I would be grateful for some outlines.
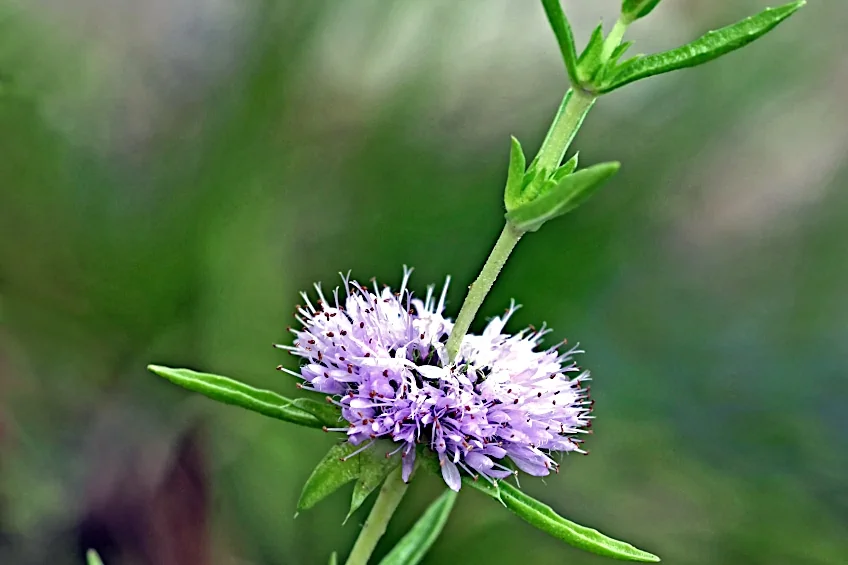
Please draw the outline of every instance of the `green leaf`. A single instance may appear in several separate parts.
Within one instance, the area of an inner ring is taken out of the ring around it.
[[[321,426],[336,427],[343,426],[348,424],[341,424],[340,408],[325,399],[320,401],[312,398],[297,398],[291,400],[292,406],[309,413],[324,424]]]
[[[557,183],[567,176],[571,174],[576,170],[578,163],[579,152],[578,152],[565,163],[557,169],[551,179]]]
[[[568,74],[573,84],[579,84],[578,63],[578,59],[572,30],[563,10],[559,0],[541,0],[548,19],[556,37],[559,45]]]
[[[87,560],[87,565],[103,565],[103,563],[96,551],[92,549],[89,549],[86,554]]]
[[[555,217],[565,214],[581,204],[587,199],[608,179],[618,171],[620,164],[616,162],[610,162],[593,166],[576,172],[563,178],[556,186],[544,194],[506,214],[506,219],[517,229],[521,231],[536,231],[547,221]]]
[[[463,475],[462,480],[464,485],[471,487],[493,498],[532,525],[578,548],[601,555],[625,560],[647,562],[660,562],[659,557],[639,549],[625,542],[613,539],[593,529],[572,522],[559,515],[551,508],[527,495],[504,481],[497,481],[493,484],[484,479],[474,480],[471,476]],[[419,450],[419,460],[434,474],[441,474],[438,460],[432,452]]]
[[[586,83],[592,79],[600,68],[604,42],[603,25],[599,24],[594,30],[586,47],[578,60],[578,75],[580,84]]]
[[[474,488],[498,501],[527,522],[573,546],[599,555],[632,561],[649,562],[660,562],[659,557],[639,549],[627,543],[609,537],[593,529],[572,522],[559,515],[551,508],[527,495],[504,481],[499,481],[494,485],[484,480],[475,481],[467,477],[463,477],[463,483]]]
[[[360,472],[359,455],[348,457],[363,446],[355,446],[347,442],[332,446],[315,468],[305,484],[297,505],[298,511],[309,509],[342,486],[358,477]]]
[[[381,441],[364,449],[364,445],[355,446],[347,442],[334,445],[316,467],[304,485],[297,507],[298,511],[309,509],[347,483],[356,480],[357,484],[355,488],[348,517],[359,507],[373,490],[382,483],[388,474],[400,464],[401,457],[386,457],[387,450],[392,448],[392,442]]]
[[[617,62],[624,54],[633,45],[633,41],[628,41],[620,44],[613,50],[610,56],[609,61],[613,63]]]
[[[508,508],[530,524],[578,548],[604,556],[633,561],[648,562],[657,562],[661,560],[656,555],[640,550],[630,544],[608,537],[594,529],[579,525],[560,516],[550,507],[538,501],[502,480],[499,485],[501,498]]]
[[[622,0],[621,12],[625,20],[629,23],[646,16],[659,4],[660,0]]]
[[[329,564],[330,565],[338,565],[338,557],[336,552],[333,552],[330,557]]]
[[[432,503],[421,517],[410,530],[379,564],[381,565],[415,565],[419,563],[440,534],[450,514],[458,493],[448,489],[437,500]]]
[[[513,210],[533,200],[542,192],[543,186],[547,181],[547,170],[543,168],[539,169],[534,169],[524,176],[524,184],[518,205],[513,207]]]
[[[154,365],[148,365],[148,370],[190,391],[197,392],[220,402],[237,406],[274,418],[313,428],[338,425],[340,414],[334,406],[309,399],[288,399],[272,391],[255,388],[230,378],[217,375],[196,372],[188,369],[177,369]]]
[[[777,8],[767,9],[755,16],[750,17],[735,24],[708,33],[697,40],[674,50],[638,58],[620,65],[597,86],[597,92],[606,93],[640,79],[684,68],[696,66],[708,62],[748,44],[765,34],[791,15],[805,4],[805,0],[798,0]]]
[[[385,456],[379,446],[375,446],[368,455],[369,459],[361,465],[360,472],[353,490],[350,509],[346,517],[345,522],[359,508],[373,491],[382,484],[385,479],[401,462],[401,457],[389,457]],[[392,444],[385,443],[387,449]],[[367,457],[363,453],[361,457]]]
[[[505,206],[507,211],[514,209],[520,202],[526,163],[525,157],[521,146],[518,140],[512,136],[509,166],[504,198]]]

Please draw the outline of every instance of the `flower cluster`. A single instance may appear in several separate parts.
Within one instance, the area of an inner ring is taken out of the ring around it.
[[[462,469],[474,478],[501,479],[516,472],[504,463],[507,456],[519,470],[541,477],[559,469],[552,452],[583,452],[575,435],[590,427],[589,373],[580,369],[571,358],[580,351],[574,348],[560,354],[556,348],[536,350],[547,330],[527,329],[515,335],[503,334],[504,326],[516,308],[514,303],[503,316],[492,319],[481,335],[466,335],[455,360],[449,364],[445,345],[453,323],[442,315],[449,278],[437,300],[432,285],[423,300],[413,297],[407,286],[411,270],[406,269],[398,293],[387,287],[370,290],[343,275],[343,298],[338,287],[328,301],[317,284],[317,305],[304,293],[305,306],[299,306],[296,317],[302,328],[291,330],[296,337],[293,346],[279,346],[304,360],[299,373],[292,373],[303,379],[302,388],[328,394],[340,407],[348,426],[329,430],[346,432],[350,442],[366,450],[377,438],[388,438],[400,445],[390,454],[402,453],[404,480],[408,480],[414,466],[416,445],[424,444],[438,455],[444,479],[451,489],[460,489]]]

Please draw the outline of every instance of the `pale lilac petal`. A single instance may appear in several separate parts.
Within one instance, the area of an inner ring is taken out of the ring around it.
[[[343,286],[330,294],[316,287],[316,296],[303,295],[303,306],[297,308],[296,317],[302,328],[294,331],[294,344],[279,346],[301,359],[300,375],[306,389],[329,394],[349,426],[329,429],[347,434],[349,442],[357,444],[383,438],[398,444],[397,449],[406,452],[402,462],[402,478],[409,480],[415,465],[415,446],[420,443],[439,454],[444,481],[454,490],[460,490],[461,473],[479,473],[491,479],[506,478],[514,472],[504,465],[508,456],[520,470],[533,475],[546,475],[558,468],[552,452],[582,451],[574,436],[589,426],[591,406],[588,391],[589,373],[578,366],[573,357],[583,352],[576,347],[561,353],[556,347],[542,350],[540,343],[548,328],[527,330],[511,335],[503,332],[516,307],[514,302],[504,315],[492,319],[481,335],[467,334],[453,365],[448,364],[445,343],[454,324],[443,316],[447,286],[437,295],[431,286],[423,299],[413,298],[408,286],[411,270],[405,269],[399,293],[375,284],[367,288],[343,275]]]
[[[413,471],[414,470],[416,453],[414,446],[409,452],[404,454],[402,458],[402,478],[404,482],[408,482]]]
[[[461,478],[457,466],[442,454],[440,454],[440,462],[442,475],[448,487],[453,490],[459,492],[461,485]]]

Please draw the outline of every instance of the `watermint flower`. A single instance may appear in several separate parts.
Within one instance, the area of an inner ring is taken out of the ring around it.
[[[399,444],[391,454],[401,452],[404,480],[408,480],[414,465],[417,444],[423,444],[438,455],[444,480],[453,491],[460,488],[462,472],[489,480],[505,478],[516,472],[504,459],[509,458],[515,467],[531,475],[542,476],[558,470],[559,463],[551,456],[557,452],[583,452],[576,437],[590,426],[589,373],[580,369],[571,357],[580,352],[574,347],[561,354],[556,347],[538,350],[539,342],[548,330],[526,329],[512,336],[502,331],[517,307],[513,304],[503,316],[492,319],[481,335],[466,335],[454,363],[449,363],[445,345],[453,323],[443,316],[448,280],[437,300],[431,285],[422,301],[413,297],[407,286],[412,271],[406,268],[398,293],[387,287],[370,290],[343,275],[343,297],[337,287],[330,301],[316,284],[317,304],[303,293],[305,305],[298,307],[296,318],[303,328],[291,330],[296,337],[293,346],[279,345],[305,361],[296,376],[303,378],[302,388],[331,395],[349,426],[327,430],[345,432],[350,442],[367,450],[377,438],[388,438]]]

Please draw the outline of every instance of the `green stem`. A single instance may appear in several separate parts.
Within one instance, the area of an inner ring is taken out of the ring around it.
[[[559,166],[567,150],[574,138],[582,123],[595,101],[596,96],[580,89],[569,89],[566,93],[544,141],[531,167],[535,166],[539,170],[546,170],[549,175],[555,168]]]
[[[368,560],[381,537],[385,532],[388,523],[404,495],[408,485],[403,481],[402,476],[401,465],[396,470],[388,475],[380,491],[377,499],[363,527],[347,560],[345,565],[366,565]]]
[[[459,313],[446,345],[449,360],[453,361],[458,353],[461,343],[477,313],[509,256],[521,237],[523,233],[507,222],[502,232],[477,278],[471,286]],[[561,162],[569,146],[596,98],[593,94],[580,90],[568,90],[563,100],[539,152],[531,165],[539,170],[544,169],[550,174]]]
[[[461,308],[452,331],[446,344],[449,359],[453,361],[458,353],[459,347],[470,326],[476,314],[510,254],[523,234],[515,229],[511,224],[507,223],[490,254],[477,278],[472,285]]]
[[[609,59],[612,53],[621,43],[630,22],[626,21],[622,15],[616,22],[614,26],[604,43],[601,56],[601,62],[606,63]]]

